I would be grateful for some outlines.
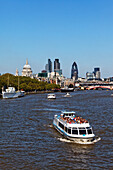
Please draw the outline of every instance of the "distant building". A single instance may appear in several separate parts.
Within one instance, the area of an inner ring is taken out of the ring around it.
[[[75,61],[72,65],[71,74],[71,79],[76,80],[78,79],[78,68],[76,63]]]
[[[60,69],[60,66],[59,59],[55,59],[54,64],[54,70],[55,74],[56,72],[60,75],[62,75],[62,69]]]
[[[42,72],[40,73],[38,73],[38,77],[40,77],[47,78],[47,74],[48,75],[46,70],[42,70]]]
[[[65,87],[66,86],[73,85],[74,87],[74,83],[75,84],[73,80],[69,78],[68,78],[64,80],[64,84],[61,84]]]
[[[59,69],[60,69],[60,66],[59,59],[55,59],[54,64],[54,72]]]
[[[93,72],[95,76],[96,79],[100,79],[100,68],[94,68],[94,72]]]
[[[48,59],[48,64],[46,64],[45,69],[48,73],[51,73],[52,71],[52,63],[50,59]]]
[[[87,80],[91,80],[95,79],[94,73],[93,72],[91,73],[92,72],[87,72],[86,74],[86,78]]]
[[[32,72],[31,67],[28,63],[28,60],[26,60],[26,63],[23,68],[22,75],[22,76],[31,77],[32,76]]]
[[[104,78],[103,81],[112,82],[113,82],[113,77],[108,77],[110,78]]]
[[[101,80],[100,75],[100,68],[94,68],[94,71],[92,72],[87,72],[86,75],[86,79],[89,80]]]

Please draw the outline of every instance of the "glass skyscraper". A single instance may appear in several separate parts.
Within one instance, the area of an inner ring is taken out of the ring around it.
[[[77,80],[78,78],[78,68],[76,63],[75,61],[72,65],[71,74],[71,79],[75,78],[73,79]]]
[[[60,64],[59,59],[55,59],[54,64],[54,72],[60,73],[58,74],[61,75],[62,74],[62,70],[60,68]]]
[[[48,59],[48,64],[46,64],[45,69],[48,73],[51,73],[52,71],[52,63],[50,59]]]

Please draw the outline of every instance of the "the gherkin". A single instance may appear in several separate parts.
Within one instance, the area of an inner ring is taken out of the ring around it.
[[[72,65],[71,74],[71,79],[75,78],[73,79],[77,80],[78,78],[78,68],[76,63],[75,61]]]

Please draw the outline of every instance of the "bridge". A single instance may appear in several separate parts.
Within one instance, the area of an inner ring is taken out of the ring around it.
[[[80,86],[83,87],[88,90],[94,90],[97,89],[95,90],[102,89],[106,89],[113,90],[113,82],[112,84],[108,83],[91,83],[85,82],[87,83],[80,83]]]
[[[97,85],[93,86],[89,86],[85,89],[90,90],[94,90],[97,89],[95,90],[102,89],[106,89],[113,90],[113,86],[102,86]]]

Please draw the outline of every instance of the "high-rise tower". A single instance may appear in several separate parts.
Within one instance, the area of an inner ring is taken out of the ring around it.
[[[71,79],[77,80],[78,78],[78,70],[76,62],[75,61],[72,65],[71,74]]]
[[[48,59],[48,64],[46,64],[45,69],[48,73],[51,73],[52,71],[52,63],[50,59]]]
[[[62,73],[62,69],[61,71],[60,66],[59,59],[55,59],[54,64],[54,72],[60,73],[58,74],[61,75]]]
[[[94,72],[93,72],[95,76],[96,79],[100,79],[100,68],[98,67],[96,68],[94,68]]]
[[[54,64],[54,73],[55,71],[60,69],[60,66],[59,59],[55,59]]]

